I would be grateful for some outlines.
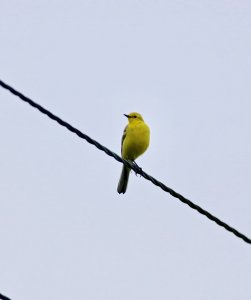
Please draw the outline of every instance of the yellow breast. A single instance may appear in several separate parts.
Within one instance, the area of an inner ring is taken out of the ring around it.
[[[145,152],[149,145],[150,139],[150,132],[149,128],[145,122],[141,121],[129,124],[128,125],[125,138],[123,142],[122,149],[122,157],[125,159],[134,160]]]

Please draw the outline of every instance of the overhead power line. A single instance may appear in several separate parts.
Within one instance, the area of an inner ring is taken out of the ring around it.
[[[121,157],[90,137],[55,115],[35,102],[2,81],[0,79],[0,86],[1,86],[20,98],[20,99],[34,107],[38,109],[42,113],[46,115],[57,122],[61,125],[69,130],[96,147],[100,150],[105,152],[108,155],[112,157],[116,160],[131,168],[135,173],[140,175],[146,179],[150,181],[155,185],[159,187],[166,192],[170,193],[173,196],[197,211],[228,231],[233,233],[233,234],[247,243],[251,244],[251,239],[246,236],[234,228],[230,226],[199,206],[194,203],[165,185],[151,176],[146,173],[139,167],[135,164],[133,162],[122,159]]]
[[[11,300],[11,299],[1,294],[0,295],[0,299],[3,300]]]

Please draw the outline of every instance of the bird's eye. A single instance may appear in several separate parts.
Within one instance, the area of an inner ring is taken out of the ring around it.
[[[137,118],[137,116],[133,116],[133,118]]]

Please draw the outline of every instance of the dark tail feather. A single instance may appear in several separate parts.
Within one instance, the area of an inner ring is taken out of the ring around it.
[[[117,191],[119,194],[122,193],[124,194],[126,191],[128,183],[130,171],[131,169],[127,167],[124,164],[123,167],[119,182],[118,184]]]

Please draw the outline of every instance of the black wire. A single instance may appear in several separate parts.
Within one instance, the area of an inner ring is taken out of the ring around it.
[[[111,156],[118,161],[124,164],[134,170],[136,174],[138,174],[150,181],[155,185],[159,187],[166,192],[170,193],[174,197],[178,199],[189,206],[193,209],[197,210],[200,214],[204,215],[209,219],[224,228],[228,231],[233,233],[233,234],[247,243],[251,244],[251,240],[246,236],[224,222],[214,216],[210,213],[181,195],[165,185],[151,176],[146,173],[139,167],[135,164],[129,161],[123,159],[115,153],[110,150],[88,136],[53,114],[49,111],[22,94],[0,80],[0,85],[4,88],[10,91],[10,92],[37,109],[41,112],[57,122],[61,125],[65,127],[70,131],[76,134],[81,138],[86,140],[89,143],[95,146],[102,151],[104,151],[107,155]]]
[[[1,294],[0,295],[0,299],[3,300],[11,300],[11,299]]]

